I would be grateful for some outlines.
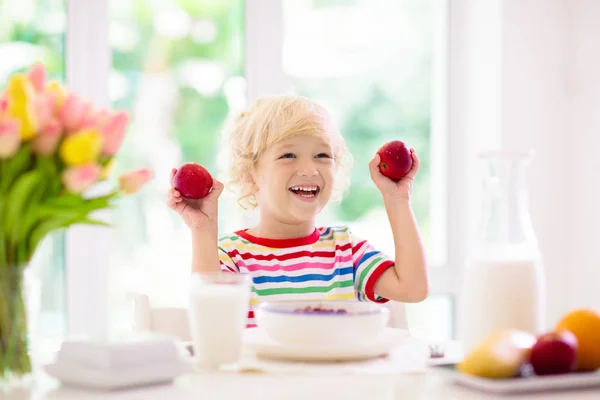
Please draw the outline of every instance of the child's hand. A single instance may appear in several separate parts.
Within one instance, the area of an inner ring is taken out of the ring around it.
[[[189,199],[182,196],[180,192],[173,188],[173,178],[177,170],[174,167],[171,172],[170,182],[171,186],[167,200],[167,205],[179,214],[188,227],[193,231],[206,231],[216,236],[217,232],[218,208],[218,198],[224,189],[224,185],[213,177],[213,186],[209,194],[205,197],[201,199]]]
[[[398,198],[409,199],[412,188],[413,181],[419,168],[419,160],[413,148],[409,149],[413,160],[413,164],[411,169],[407,174],[397,182],[383,175],[379,170],[380,157],[377,153],[373,159],[369,164],[370,174],[373,181],[382,194],[384,198]]]

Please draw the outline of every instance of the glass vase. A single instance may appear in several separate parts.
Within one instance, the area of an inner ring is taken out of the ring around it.
[[[16,387],[29,386],[32,382],[33,378],[31,356],[30,352],[31,346],[31,327],[37,318],[39,307],[39,283],[31,266],[10,266],[0,265],[0,386],[5,392]]]

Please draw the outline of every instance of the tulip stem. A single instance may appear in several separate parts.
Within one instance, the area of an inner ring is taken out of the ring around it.
[[[22,376],[31,372],[31,363],[28,351],[28,340],[27,315],[24,298],[24,291],[23,278],[24,266],[6,266],[3,261],[0,265],[0,286],[2,294],[0,298],[0,382],[15,376]]]

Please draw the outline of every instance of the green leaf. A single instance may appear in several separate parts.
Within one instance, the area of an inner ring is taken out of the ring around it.
[[[103,221],[96,220],[94,219],[86,218],[79,222],[79,223],[87,225],[92,225],[99,226],[108,227],[112,226],[110,224]]]
[[[8,261],[8,244],[2,226],[0,226],[0,268],[4,267],[3,262]],[[3,213],[4,207],[4,199],[0,197],[0,221],[3,221],[5,218]]]
[[[107,195],[89,199],[83,199],[80,195],[70,194],[63,195],[59,197],[49,199],[42,207],[42,212],[45,216],[49,212],[60,212],[77,209],[83,212],[90,212],[96,210],[107,208],[111,206],[111,201],[119,195],[119,192],[112,192]]]
[[[119,191],[115,191],[108,194],[107,195],[85,200],[85,209],[89,210],[89,211],[107,208],[111,205],[111,201],[119,195]]]
[[[40,209],[43,203],[43,199],[50,181],[44,179],[40,179],[37,189],[31,195],[27,200],[26,208],[21,219],[22,223],[21,228],[16,235],[15,243],[20,243],[29,233],[32,228],[40,218]]]
[[[58,197],[51,198],[44,204],[50,207],[54,207],[58,209],[68,209],[83,206],[86,202],[80,195],[74,194],[69,193]]]
[[[68,214],[58,214],[47,219],[34,228],[29,238],[28,254],[32,255],[35,252],[36,248],[43,238],[54,231],[71,226],[71,225],[80,224],[103,226],[110,226],[104,222],[90,218],[87,213],[79,215],[75,217],[70,213]]]
[[[37,167],[45,173],[49,175],[56,176],[58,176],[58,171],[56,163],[53,161],[51,157],[41,156],[36,157]]]
[[[23,217],[23,213],[29,199],[33,193],[39,186],[42,176],[38,171],[34,170],[26,173],[19,177],[11,189],[7,197],[5,205],[5,220],[3,224],[7,237],[12,239],[12,243],[17,244],[16,240],[19,235],[19,220]]]
[[[8,193],[8,191],[17,179],[19,175],[26,171],[30,163],[31,157],[31,147],[28,145],[23,145],[14,157],[3,162],[3,166],[2,173],[0,177],[0,194]]]
[[[39,214],[40,208],[52,195],[50,189],[53,182],[52,178],[40,171],[41,175],[39,181],[38,186],[27,200],[27,206],[23,218],[23,228],[19,236],[18,241],[24,240],[24,235],[28,234],[33,226],[40,218]]]
[[[32,253],[36,247],[46,234],[58,229],[67,227],[74,224],[82,224],[104,226],[110,226],[109,224],[87,217],[90,213],[96,210],[103,209],[110,207],[110,201],[118,195],[118,192],[113,192],[106,195],[91,199],[83,199],[80,195],[71,194],[49,199],[28,214],[26,224],[28,231],[34,227],[30,237],[30,243],[29,248]]]
[[[58,214],[54,216],[49,218],[42,222],[34,228],[29,237],[28,246],[28,254],[33,255],[38,245],[44,237],[52,232],[62,228],[66,228],[77,220],[79,218],[73,218],[72,215],[64,215]]]
[[[45,204],[41,204],[37,210],[37,214],[39,219],[47,219],[57,215],[61,215],[65,218],[69,218],[76,219],[82,217],[88,213],[86,210],[78,208],[70,208],[51,206]]]

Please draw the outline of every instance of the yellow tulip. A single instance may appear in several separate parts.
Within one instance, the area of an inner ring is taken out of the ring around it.
[[[5,91],[8,102],[8,106],[5,114],[19,121],[21,125],[20,135],[21,139],[25,141],[34,137],[37,132],[37,117],[35,111],[35,91],[31,82],[25,75],[17,74],[11,77],[8,82]]]
[[[78,166],[91,163],[96,161],[102,149],[102,137],[100,132],[95,129],[85,129],[66,137],[60,148],[60,156],[67,165],[74,166]]]

